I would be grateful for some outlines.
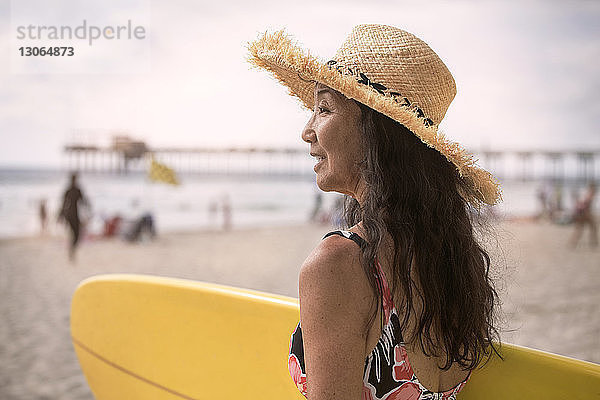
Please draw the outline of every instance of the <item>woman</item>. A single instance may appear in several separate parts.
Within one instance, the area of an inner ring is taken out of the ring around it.
[[[299,282],[300,321],[290,341],[289,372],[302,393],[311,400],[332,399],[454,399],[474,369],[496,349],[492,341],[497,335],[493,322],[497,295],[488,276],[489,256],[475,241],[468,213],[484,203],[494,204],[501,199],[499,186],[490,174],[478,168],[469,154],[436,130],[456,92],[453,77],[437,55],[422,41],[401,29],[379,25],[358,25],[331,61],[324,63],[302,51],[282,32],[267,34],[250,44],[251,62],[272,72],[313,113],[302,133],[302,139],[309,144],[319,189],[345,193],[348,230],[329,233],[302,265]]]

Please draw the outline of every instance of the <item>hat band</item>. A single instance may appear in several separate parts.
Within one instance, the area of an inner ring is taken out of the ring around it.
[[[351,75],[356,78],[358,83],[368,86],[372,88],[383,96],[388,96],[401,107],[412,108],[419,119],[425,117],[425,115],[421,108],[416,105],[411,103],[409,99],[398,92],[391,90],[384,85],[383,84],[371,81],[365,74],[359,71],[355,71],[351,68],[340,64],[335,60],[330,60],[325,63],[331,69],[336,69],[341,75]],[[429,118],[424,118],[422,123],[427,127],[434,125],[434,121]]]

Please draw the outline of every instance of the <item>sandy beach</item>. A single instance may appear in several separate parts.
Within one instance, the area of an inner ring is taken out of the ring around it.
[[[301,263],[329,228],[321,225],[303,225],[299,226],[218,232],[163,234],[156,241],[130,244],[117,240],[86,240],[81,247],[75,265],[67,261],[66,239],[62,236],[0,240],[0,398],[5,400],[40,399],[94,399],[80,370],[69,336],[69,312],[71,296],[80,281],[92,275],[119,272],[149,274],[213,282],[297,297],[297,276]],[[600,271],[600,249],[591,249],[585,236],[576,250],[569,249],[566,244],[573,228],[544,223],[520,222],[504,222],[496,227],[497,240],[489,243],[494,265],[494,274],[500,277],[498,286],[503,304],[503,340],[594,362],[600,362]]]

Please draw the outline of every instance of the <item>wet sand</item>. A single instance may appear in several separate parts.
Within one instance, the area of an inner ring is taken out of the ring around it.
[[[0,398],[5,400],[40,399],[93,399],[79,367],[69,336],[69,311],[71,295],[80,281],[92,275],[119,272],[149,274],[199,280],[249,288],[297,297],[297,276],[301,263],[329,227],[316,225],[258,229],[241,231],[165,234],[153,242],[129,244],[116,240],[84,241],[74,265],[67,261],[66,242],[63,237],[0,240]],[[585,239],[576,250],[567,249],[566,242],[572,228],[526,222],[503,223],[497,228],[498,243],[490,243],[497,274],[501,277],[499,287],[504,309],[503,340],[595,362],[600,362],[600,313],[597,307],[600,302],[600,249],[590,249]]]

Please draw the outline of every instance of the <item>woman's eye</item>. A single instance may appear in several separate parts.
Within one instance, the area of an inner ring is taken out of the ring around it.
[[[319,107],[321,106],[317,107],[318,111],[319,114],[324,113],[330,112],[329,111],[329,110],[323,107]]]

